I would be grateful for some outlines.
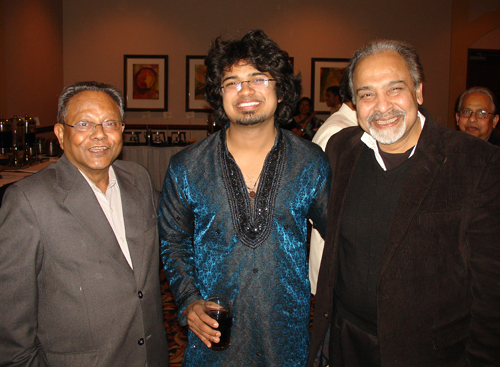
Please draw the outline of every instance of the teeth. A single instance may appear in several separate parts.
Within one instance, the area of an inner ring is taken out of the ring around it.
[[[393,118],[388,120],[380,121],[382,120],[377,120],[377,124],[381,125],[393,123],[392,122],[396,121],[397,118],[399,118],[397,116]]]
[[[109,148],[105,147],[94,147],[90,148],[90,150],[106,150]]]
[[[237,106],[240,107],[254,106],[259,104],[259,102],[250,102],[246,103],[242,103]]]

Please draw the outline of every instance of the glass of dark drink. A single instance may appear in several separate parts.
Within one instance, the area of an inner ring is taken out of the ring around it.
[[[219,324],[219,327],[215,329],[221,332],[221,334],[219,343],[212,342],[211,349],[215,351],[222,351],[226,349],[230,346],[230,337],[233,320],[233,308],[232,301],[225,297],[215,296],[217,297],[211,297],[204,301],[205,312]]]

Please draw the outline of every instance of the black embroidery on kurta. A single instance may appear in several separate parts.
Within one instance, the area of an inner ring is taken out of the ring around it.
[[[221,131],[218,147],[218,155],[222,171],[223,180],[228,197],[234,228],[242,242],[247,246],[255,249],[266,240],[272,230],[272,223],[276,200],[281,179],[283,174],[286,151],[281,130],[277,126],[277,141],[267,156],[264,163],[261,180],[252,206],[243,176],[239,168],[227,148],[225,130]]]

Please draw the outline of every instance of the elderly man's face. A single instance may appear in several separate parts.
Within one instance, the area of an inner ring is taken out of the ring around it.
[[[472,93],[466,96],[465,96],[460,107],[460,112],[467,111],[472,112],[470,117],[461,117],[459,113],[456,114],[457,125],[461,131],[477,137],[484,140],[487,140],[496,126],[499,120],[499,115],[494,115],[490,113],[494,111],[493,104],[489,97],[482,93]],[[487,118],[482,119],[477,117],[475,113],[482,110],[487,111],[489,114]]]
[[[423,102],[422,89],[422,83],[415,90],[413,81],[405,62],[399,55],[393,52],[386,52],[369,56],[361,60],[355,68],[353,77],[354,95],[356,102],[358,121],[361,127],[378,141],[381,150],[391,153],[402,153],[414,146],[418,141],[422,129],[417,115],[418,105]]]
[[[66,125],[56,124],[54,130],[64,151],[65,155],[69,161],[83,172],[91,179],[97,175],[108,172],[109,167],[118,156],[122,147],[122,134],[123,128],[115,132],[105,132],[101,126],[96,126],[93,132],[87,133],[82,133],[76,132],[74,128]],[[68,111],[64,122],[69,125],[73,125],[81,121],[86,121],[101,124],[106,120],[121,121],[121,117],[119,108],[117,104],[107,93],[92,91],[85,91],[77,94],[71,98],[68,104]]]

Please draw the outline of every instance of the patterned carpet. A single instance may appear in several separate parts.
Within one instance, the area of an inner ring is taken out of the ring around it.
[[[181,327],[178,322],[177,313],[177,307],[175,303],[173,295],[169,287],[168,282],[164,274],[163,270],[160,270],[160,280],[163,306],[164,320],[164,325],[166,330],[169,349],[170,363],[170,367],[181,367],[185,348],[187,344],[187,327]],[[312,326],[314,303],[314,297],[312,297],[311,308],[311,326]]]
[[[175,303],[173,295],[169,287],[168,282],[164,274],[163,270],[160,270],[160,280],[163,306],[164,322],[169,347],[170,367],[181,367],[185,348],[187,344],[187,327],[181,327],[178,322],[177,313],[177,307]]]

